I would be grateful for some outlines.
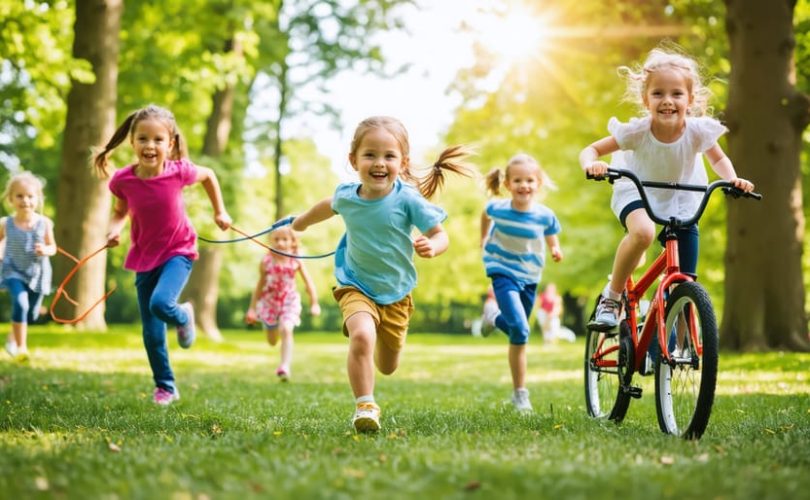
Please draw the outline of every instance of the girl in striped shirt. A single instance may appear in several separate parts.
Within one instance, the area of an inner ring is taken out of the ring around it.
[[[554,185],[536,161],[528,154],[519,154],[510,159],[503,173],[496,167],[486,177],[487,189],[490,195],[498,195],[502,184],[511,195],[511,199],[497,199],[488,202],[481,218],[481,237],[484,263],[487,275],[491,280],[499,310],[495,310],[485,316],[482,333],[486,336],[496,327],[508,335],[510,343],[508,357],[514,388],[511,402],[519,412],[532,412],[532,407],[525,384],[526,372],[526,345],[530,329],[528,321],[544,265],[546,245],[554,262],[564,258],[557,235],[560,231],[560,224],[553,211],[544,205],[535,201],[535,197],[544,189],[553,189]]]
[[[43,181],[29,172],[22,172],[11,176],[3,196],[15,210],[12,215],[0,219],[0,239],[6,244],[2,260],[2,284],[8,289],[12,304],[11,325],[11,332],[6,343],[6,351],[19,362],[26,362],[29,358],[27,344],[27,325],[38,318],[43,297],[50,293],[52,273],[49,257],[55,254],[57,250],[54,237],[52,220],[39,213],[43,205]]]

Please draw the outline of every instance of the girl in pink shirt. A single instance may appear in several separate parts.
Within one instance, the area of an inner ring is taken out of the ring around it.
[[[295,275],[299,273],[304,282],[310,302],[310,313],[314,316],[321,314],[314,284],[301,260],[269,252],[263,257],[259,267],[259,279],[252,295],[245,319],[249,325],[259,320],[263,323],[269,345],[275,346],[281,337],[280,357],[281,361],[275,373],[281,381],[288,381],[291,372],[294,327],[299,325],[302,307],[300,295],[296,289]],[[293,230],[287,226],[273,231],[270,236],[271,247],[285,253],[298,254],[298,240]]]
[[[168,405],[180,398],[169,362],[166,338],[166,323],[176,325],[179,345],[184,348],[190,347],[195,338],[194,315],[191,303],[177,304],[177,300],[189,277],[193,260],[197,259],[196,234],[186,214],[181,191],[186,186],[201,182],[212,204],[215,222],[223,231],[230,226],[232,220],[225,209],[218,180],[211,169],[194,165],[186,157],[185,145],[171,111],[150,105],[129,115],[94,159],[95,166],[101,176],[109,177],[107,156],[128,137],[138,161],[114,172],[108,187],[115,196],[114,210],[107,237],[109,247],[117,246],[128,214],[131,220],[131,246],[123,266],[136,272],[136,286],[143,329],[144,343],[156,386],[152,400],[159,405]]]

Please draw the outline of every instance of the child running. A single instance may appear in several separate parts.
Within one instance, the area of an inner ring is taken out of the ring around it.
[[[131,245],[123,267],[136,272],[135,283],[142,322],[144,343],[156,387],[152,402],[165,407],[180,397],[169,361],[166,336],[166,323],[176,325],[179,346],[189,349],[195,338],[194,312],[191,303],[177,304],[177,300],[191,272],[193,260],[197,259],[196,234],[186,213],[181,191],[186,186],[201,182],[214,208],[214,221],[223,230],[230,226],[231,219],[225,208],[216,174],[209,168],[194,165],[186,157],[185,144],[171,112],[158,106],[150,105],[129,115],[118,128],[104,148],[95,156],[94,164],[101,177],[108,177],[108,155],[128,137],[137,161],[114,172],[108,188],[116,196],[107,238],[109,247],[117,246],[128,214],[131,220]]]
[[[310,313],[314,316],[321,314],[314,284],[304,265],[300,260],[269,251],[262,259],[259,266],[259,279],[252,295],[245,319],[248,324],[254,324],[259,318],[264,326],[269,344],[274,347],[281,337],[280,363],[275,373],[282,382],[288,381],[291,374],[293,343],[293,329],[300,324],[301,300],[295,284],[295,274],[299,273],[303,280],[310,300]],[[293,255],[298,253],[298,239],[294,232],[288,225],[273,231],[269,238],[271,247],[282,252]]]
[[[551,209],[535,201],[542,189],[553,189],[554,185],[536,161],[528,154],[517,154],[509,160],[503,173],[497,167],[486,176],[487,188],[490,195],[499,195],[501,182],[512,198],[488,201],[481,219],[481,242],[486,273],[491,280],[498,307],[485,316],[482,333],[487,337],[495,326],[509,336],[508,358],[513,384],[512,403],[517,412],[528,413],[533,411],[526,385],[527,360],[526,347],[530,331],[529,318],[535,299],[536,290],[544,267],[546,245],[555,263],[563,260],[563,253],[557,236],[561,230],[560,223]]]
[[[0,219],[0,240],[5,239],[5,248],[2,261],[2,272],[3,284],[9,291],[12,309],[11,320],[11,330],[5,346],[7,352],[18,362],[24,363],[29,360],[27,341],[27,329],[28,323],[38,319],[43,298],[51,291],[52,270],[49,257],[55,255],[57,248],[54,237],[52,220],[38,212],[42,209],[44,200],[43,189],[43,181],[29,172],[21,172],[12,176],[6,186],[3,198],[7,200],[14,209],[14,214]]]
[[[441,223],[447,216],[443,209],[427,201],[443,183],[443,169],[470,176],[470,169],[463,161],[470,151],[460,145],[445,149],[425,177],[417,178],[411,169],[408,135],[404,125],[396,118],[377,116],[363,120],[355,131],[348,157],[360,180],[339,185],[333,196],[318,203],[293,221],[292,228],[300,231],[340,213],[347,229],[338,246],[335,258],[335,274],[338,284],[333,293],[343,315],[343,331],[350,341],[347,365],[348,377],[356,402],[353,425],[358,432],[380,430],[380,409],[374,399],[375,367],[388,376],[397,369],[413,308],[411,293],[417,280],[413,259],[414,250],[422,258],[433,258],[444,252],[450,243]],[[414,226],[420,231],[420,235],[411,237]]]
[[[586,173],[599,177],[606,173],[608,166],[600,157],[614,153],[612,163],[618,167],[631,170],[643,181],[671,182],[706,185],[708,180],[701,153],[706,157],[717,174],[743,191],[750,192],[755,188],[752,183],[737,176],[731,161],[716,142],[727,130],[720,122],[706,115],[709,89],[702,84],[697,62],[688,56],[660,48],[652,50],[641,68],[620,67],[628,82],[627,95],[640,105],[643,115],[625,124],[612,117],[607,125],[610,135],[584,148],[579,156],[580,165]],[[622,296],[626,282],[655,237],[655,225],[646,212],[636,187],[627,179],[619,179],[614,183],[611,208],[627,232],[617,248],[610,280],[602,292],[595,317],[588,327],[599,330],[610,330],[618,325]],[[692,216],[698,208],[702,193],[649,188],[647,192],[653,212],[665,218],[674,217],[686,219]],[[696,224],[678,231],[680,271],[695,277],[698,257],[698,228]],[[663,245],[663,233],[657,237]]]

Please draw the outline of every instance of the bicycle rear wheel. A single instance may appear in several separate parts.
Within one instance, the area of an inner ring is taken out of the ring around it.
[[[628,385],[632,374],[629,368],[633,364],[627,356],[632,356],[632,341],[629,335],[629,328],[626,321],[622,321],[620,325],[620,332],[604,332],[588,329],[586,335],[586,344],[584,364],[586,407],[589,415],[596,418],[606,418],[620,423],[628,411],[631,396],[622,389],[623,382]]]
[[[677,286],[667,300],[665,320],[666,332],[676,332],[676,347],[670,353],[671,359],[669,363],[659,356],[656,365],[655,375],[656,393],[656,404],[659,426],[662,432],[679,436],[688,439],[699,439],[706,429],[711,413],[716,385],[718,361],[718,337],[716,319],[710,299],[704,288],[696,282],[686,282]]]

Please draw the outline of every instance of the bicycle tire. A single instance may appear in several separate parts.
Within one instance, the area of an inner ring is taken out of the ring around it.
[[[632,366],[632,362],[622,355],[622,340],[629,341],[629,328],[626,321],[622,321],[619,328],[619,332],[604,332],[591,329],[587,329],[584,361],[585,401],[588,414],[592,417],[600,419],[606,418],[617,423],[622,421],[628,410],[631,396],[622,390],[622,385],[628,385],[632,374],[627,367]],[[594,356],[598,349],[610,352],[596,358]],[[609,366],[598,366],[599,361],[606,362]],[[590,322],[594,319],[596,307],[591,315]]]
[[[709,296],[703,287],[695,282],[686,282],[677,286],[667,300],[665,322],[667,332],[676,327],[677,335],[676,347],[671,353],[672,363],[667,363],[661,355],[656,362],[655,371],[656,405],[659,426],[662,432],[690,439],[699,439],[705,431],[711,414],[716,387],[718,363],[718,337],[716,317]],[[693,328],[703,350],[693,344],[691,333]]]

